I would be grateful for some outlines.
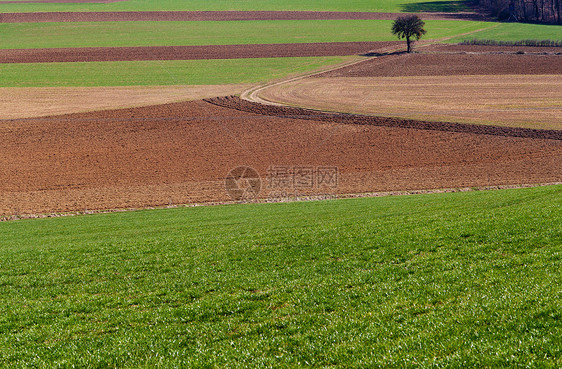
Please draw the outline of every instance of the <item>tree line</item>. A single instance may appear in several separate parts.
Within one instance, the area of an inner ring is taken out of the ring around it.
[[[538,22],[545,23],[562,24],[562,0],[476,0],[476,2],[490,10],[494,16],[508,20],[524,22]]]

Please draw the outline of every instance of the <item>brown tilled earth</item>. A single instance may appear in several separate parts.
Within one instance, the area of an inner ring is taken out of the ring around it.
[[[8,49],[0,50],[0,63],[28,63],[71,62],[116,61],[151,60],[182,60],[215,59],[262,58],[287,57],[343,56],[365,53],[383,48],[401,47],[404,43],[396,42],[334,42],[330,43],[269,44],[233,45],[187,46],[122,47],[65,48],[31,49]]]
[[[231,98],[186,102],[137,108],[17,120],[0,120],[0,215],[6,216],[42,213],[120,208],[136,208],[161,205],[229,201],[229,197],[224,187],[224,179],[232,168],[243,165],[254,167],[265,181],[261,197],[266,197],[277,191],[268,180],[268,168],[273,167],[338,167],[339,179],[337,188],[296,189],[300,194],[351,193],[498,185],[562,182],[562,135],[560,131],[542,131],[500,127],[492,128],[385,118],[327,115],[306,111],[258,105]],[[394,56],[379,58],[326,74],[336,77],[355,75],[359,76],[497,74],[507,70],[511,73],[530,74],[561,74],[559,56],[443,54],[406,55],[400,64]],[[284,192],[293,193],[294,188],[284,188]]]
[[[0,14],[0,22],[10,23],[31,22],[79,22],[110,21],[228,21],[251,20],[340,20],[393,20],[405,13],[352,12],[308,11],[146,11],[144,12],[46,12],[24,13],[8,13]],[[454,13],[423,13],[422,18],[429,20],[487,20],[488,18],[482,14],[470,12]],[[46,2],[78,2],[80,1],[42,1]],[[81,2],[109,2],[107,1],[98,1],[86,0]],[[9,2],[0,1],[0,4]]]
[[[308,78],[272,87],[260,92],[259,97],[271,101],[296,106],[303,106],[315,109],[369,115],[398,117],[421,120],[439,121],[547,129],[562,129],[562,75],[481,75],[479,76],[421,76],[399,77],[356,77]]]
[[[389,77],[412,76],[444,76],[467,75],[505,75],[509,74],[528,75],[545,75],[562,74],[562,55],[504,54],[477,53],[473,54],[451,53],[413,53],[411,54],[395,54],[383,56],[355,65],[318,75],[317,78],[330,77]],[[561,48],[550,48],[552,54]]]
[[[135,207],[230,200],[224,188],[224,179],[231,168],[243,165],[252,166],[265,179],[270,166],[327,166],[339,168],[339,182],[336,193],[344,193],[551,182],[562,181],[562,140],[509,137],[494,135],[362,125],[261,115],[218,106],[202,101],[197,101],[140,108],[61,116],[50,118],[0,121],[0,214],[4,215]],[[265,180],[262,196],[267,196],[271,189]],[[316,188],[311,193],[331,192],[335,190]]]
[[[505,54],[522,53],[520,52],[531,54],[553,54],[562,55],[562,47],[520,46],[510,46],[488,45],[472,45],[450,44],[436,44],[425,47],[419,51],[426,52],[426,51],[433,52],[438,52],[442,53],[446,52],[459,53],[486,53]]]

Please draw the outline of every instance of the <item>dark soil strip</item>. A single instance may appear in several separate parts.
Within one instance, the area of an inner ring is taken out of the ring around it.
[[[0,50],[0,63],[34,63],[67,62],[123,61],[160,60],[190,60],[213,59],[263,58],[286,57],[346,56],[359,54],[390,46],[401,45],[401,42],[340,42],[338,43],[269,44],[234,45],[188,46],[126,47],[66,48],[42,49],[12,49]]]
[[[352,12],[327,12],[305,11],[149,11],[145,12],[48,12],[26,13],[8,13],[0,14],[0,22],[9,23],[38,22],[90,22],[113,21],[232,21],[255,20],[393,20],[404,14],[398,13]],[[429,20],[471,20],[484,21],[489,19],[479,13],[422,13],[421,18]],[[79,2],[77,1],[62,1],[58,2]],[[86,3],[95,1],[82,1]],[[96,1],[100,3],[109,1]]]
[[[448,76],[471,75],[539,75],[562,74],[562,55],[538,55],[459,53],[454,54],[426,53],[425,47],[423,53],[401,54],[386,55],[376,58],[370,59],[364,62],[317,75],[317,77],[388,77],[411,76]],[[438,52],[448,47],[435,46]],[[465,46],[456,50],[461,51]]]
[[[215,105],[252,113],[283,118],[293,118],[337,123],[367,125],[440,131],[511,137],[515,137],[541,139],[562,140],[562,131],[556,130],[546,130],[522,128],[467,124],[443,122],[430,122],[396,118],[368,116],[352,114],[334,113],[326,113],[307,109],[291,107],[270,106],[243,100],[235,96],[221,97],[204,100]]]

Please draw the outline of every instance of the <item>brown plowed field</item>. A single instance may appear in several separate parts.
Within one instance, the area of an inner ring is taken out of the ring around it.
[[[444,46],[434,46],[433,51],[411,54],[402,53],[386,55],[333,71],[315,75],[309,78],[273,86],[260,92],[260,97],[273,102],[322,110],[423,120],[562,130],[560,117],[562,113],[562,55],[542,55],[491,53],[480,48],[478,52],[465,54],[457,52],[465,50],[465,46],[456,46],[457,53],[438,53]]]
[[[426,52],[427,51],[444,52],[477,53],[500,53],[500,54],[521,52],[533,54],[538,53],[562,55],[562,47],[514,46],[483,45],[472,45],[450,44],[436,44],[425,47],[420,51]]]
[[[537,75],[545,75],[562,74],[562,55],[556,55],[480,54],[450,54],[414,53],[412,54],[398,54],[383,56],[331,72],[318,75],[317,77],[388,77],[411,76],[444,76],[467,75],[500,75],[504,74]],[[560,48],[552,48],[556,51]]]
[[[342,56],[366,53],[388,47],[401,46],[401,42],[335,42],[333,43],[265,44],[233,45],[191,46],[120,47],[70,48],[38,49],[10,49],[0,50],[0,63],[34,63],[67,62],[118,61],[153,60],[181,60],[214,59],[263,58],[286,57]]]
[[[199,101],[140,108],[58,116],[50,118],[0,121],[0,215],[135,207],[228,200],[223,180],[231,168],[241,165],[253,166],[264,179],[270,166],[334,166],[339,168],[339,183],[336,192],[343,193],[552,182],[562,181],[562,140],[542,139],[353,124],[327,120],[285,118],[239,111]],[[271,189],[265,180],[262,196],[266,196]],[[239,99],[229,99],[231,104],[239,103]],[[329,191],[317,188],[312,193]]]
[[[5,13],[0,15],[0,22],[10,23],[31,22],[84,22],[107,21],[224,21],[259,20],[375,20],[393,20],[397,17],[405,14],[391,13],[362,12],[288,11],[147,11],[145,12],[47,12],[25,13]],[[466,13],[423,13],[422,18],[430,20],[488,20],[484,15],[468,12]],[[95,1],[82,1],[86,3]]]

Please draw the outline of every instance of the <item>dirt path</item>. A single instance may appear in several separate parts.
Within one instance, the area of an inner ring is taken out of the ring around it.
[[[0,63],[35,63],[68,62],[117,61],[150,60],[181,60],[214,59],[263,58],[286,57],[342,56],[352,55],[371,52],[393,46],[403,45],[399,42],[335,42],[331,43],[264,44],[235,45],[189,46],[122,47],[68,48],[42,49],[8,49],[0,50]]]
[[[9,23],[38,22],[90,22],[113,21],[232,21],[255,20],[375,20],[393,20],[405,13],[350,12],[299,11],[147,11],[145,12],[47,12],[25,13],[6,13],[0,14],[0,22]],[[481,14],[469,12],[462,13],[420,13],[421,18],[428,20],[460,20],[485,21],[490,19]],[[105,2],[103,1],[82,1],[86,2]]]

